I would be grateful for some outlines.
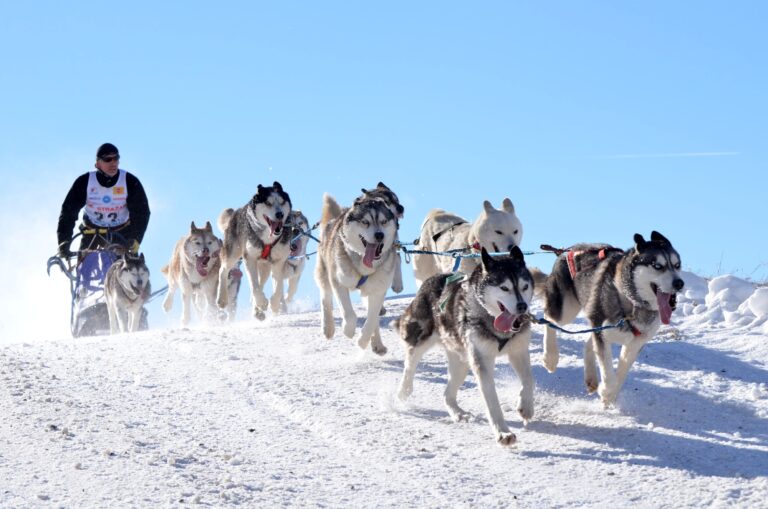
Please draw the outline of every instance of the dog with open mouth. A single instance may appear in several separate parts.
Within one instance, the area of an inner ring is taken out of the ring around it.
[[[657,231],[653,231],[648,241],[640,234],[634,234],[634,246],[626,251],[606,244],[578,244],[561,251],[548,277],[537,270],[532,271],[544,298],[544,318],[561,325],[571,324],[581,310],[593,328],[615,324],[624,319],[622,327],[593,332],[584,349],[584,380],[589,393],[597,391],[606,408],[614,403],[631,367],[643,346],[652,339],[661,324],[669,324],[677,301],[676,294],[684,288],[684,282],[680,275],[681,265],[680,256],[669,240]],[[544,345],[544,365],[551,373],[556,370],[559,355],[555,330],[548,327],[545,332]],[[612,343],[622,344],[617,370],[613,368]],[[598,385],[596,361],[601,373],[601,381]]]
[[[167,312],[171,311],[176,290],[180,288],[182,300],[181,326],[186,327],[190,321],[190,309],[194,306],[200,320],[213,321],[217,313],[216,297],[219,277],[221,240],[214,234],[211,223],[207,221],[204,228],[198,228],[193,220],[188,234],[180,239],[175,246],[169,264],[160,269],[168,281],[168,292],[163,302],[163,309]]]
[[[521,382],[517,411],[526,423],[534,414],[534,381],[531,371],[529,349],[531,330],[528,318],[528,307],[534,292],[534,280],[526,267],[522,251],[515,245],[507,256],[494,257],[481,247],[481,263],[468,275],[462,273],[433,275],[424,282],[402,316],[394,322],[394,327],[400,334],[406,354],[403,375],[397,396],[404,401],[413,392],[413,380],[419,361],[428,350],[439,344],[444,347],[448,360],[448,384],[444,394],[446,407],[452,419],[457,422],[468,419],[469,414],[457,405],[456,396],[470,369],[474,372],[485,403],[486,412],[494,437],[501,446],[510,446],[517,440],[505,420],[495,388],[494,375],[496,357],[506,355]]]
[[[292,301],[297,291],[299,282],[307,261],[307,246],[310,239],[306,234],[310,229],[309,221],[305,215],[299,210],[293,210],[289,216],[286,226],[291,229],[290,253],[285,265],[283,273],[283,280],[287,282],[287,292],[284,293],[284,298],[281,304],[282,309],[286,312],[288,306]]]
[[[279,313],[283,299],[283,275],[285,264],[290,255],[292,229],[285,226],[292,210],[291,200],[279,182],[274,182],[272,186],[257,185],[257,192],[246,205],[236,210],[230,208],[223,210],[219,217],[218,224],[224,233],[221,254],[217,303],[222,310],[227,309],[232,298],[229,294],[229,283],[232,277],[231,272],[237,268],[238,260],[242,258],[251,284],[253,315],[260,320],[264,320],[267,307],[275,314]],[[273,282],[273,294],[268,301],[265,295],[264,287],[271,274]],[[229,320],[235,319],[233,313],[229,313]]]
[[[367,315],[357,344],[364,349],[370,344],[373,351],[382,356],[388,351],[381,341],[379,315],[387,290],[392,284],[397,256],[393,248],[397,232],[396,214],[380,199],[357,199],[350,208],[342,209],[335,199],[325,194],[321,221],[320,242],[315,272],[315,280],[321,292],[322,315],[321,320],[324,334],[329,340],[336,333],[333,318],[333,295],[337,299],[343,310],[343,333],[350,338],[354,337],[357,319],[351,300],[350,292],[359,290],[367,305]]]
[[[109,318],[111,335],[120,332],[135,332],[139,330],[144,305],[151,295],[150,274],[143,254],[137,255],[125,254],[114,262],[109,268],[105,276],[104,285],[104,294]]]

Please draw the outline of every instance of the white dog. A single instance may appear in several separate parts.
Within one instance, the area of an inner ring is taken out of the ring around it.
[[[138,256],[126,255],[114,262],[110,267],[105,277],[104,292],[109,317],[111,334],[115,334],[119,332],[135,332],[139,329],[143,306],[151,294],[151,288],[149,280],[149,272],[143,254]]]
[[[505,198],[501,209],[496,209],[488,200],[483,203],[484,209],[475,221],[471,224],[461,217],[440,209],[434,209],[428,213],[422,225],[418,245],[419,250],[442,252],[457,250],[467,254],[479,254],[481,248],[485,248],[490,253],[498,253],[509,252],[513,247],[521,245],[523,231],[522,224],[516,215],[514,206],[509,198]],[[455,258],[426,254],[415,254],[413,260],[415,278],[418,287],[430,276],[454,271]],[[479,264],[478,258],[462,258],[458,271],[468,274]]]

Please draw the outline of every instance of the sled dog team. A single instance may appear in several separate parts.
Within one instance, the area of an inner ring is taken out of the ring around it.
[[[680,278],[681,260],[669,240],[654,230],[648,240],[635,233],[633,247],[624,251],[606,244],[579,244],[560,251],[549,275],[527,266],[520,246],[523,228],[508,197],[497,210],[488,200],[474,223],[439,208],[429,212],[422,224],[417,250],[436,252],[462,250],[475,256],[462,258],[455,268],[456,258],[415,253],[412,262],[419,291],[394,326],[401,336],[406,354],[398,395],[403,400],[413,392],[413,379],[420,359],[433,345],[443,346],[448,360],[448,380],[443,399],[452,420],[462,421],[470,415],[457,404],[457,394],[471,368],[475,374],[495,440],[505,447],[516,441],[505,420],[495,388],[495,357],[506,356],[522,383],[517,410],[525,424],[534,416],[534,386],[529,353],[531,330],[529,307],[534,295],[543,299],[545,319],[562,326],[573,322],[581,310],[595,330],[584,346],[584,382],[589,393],[597,392],[606,407],[614,403],[630,368],[644,344],[651,340],[662,323],[668,325],[684,280]],[[182,293],[182,325],[188,325],[192,303],[201,317],[212,319],[221,312],[233,320],[241,274],[238,267],[242,258],[251,285],[253,316],[263,321],[267,307],[278,314],[292,299],[305,264],[309,221],[300,211],[292,209],[291,200],[278,181],[269,187],[259,185],[256,194],[240,209],[225,209],[217,220],[224,239],[214,236],[210,222],[200,229],[192,222],[189,234],[177,242],[169,265],[162,269],[170,284],[163,308],[169,312],[177,287]],[[347,208],[326,193],[323,199],[315,280],[321,292],[321,325],[326,339],[334,337],[333,297],[342,308],[342,332],[353,339],[358,322],[349,293],[359,291],[368,309],[357,343],[382,356],[387,350],[382,341],[379,320],[387,290],[403,291],[401,264],[397,246],[399,222],[405,212],[395,193],[381,182],[373,190],[366,190]],[[135,330],[143,299],[149,295],[148,274],[143,258],[122,260],[112,266],[106,284],[113,333],[117,330],[113,315],[122,330]],[[555,328],[547,327],[544,334],[544,366],[553,373],[559,361]],[[622,345],[616,370],[611,348],[614,343]],[[268,300],[263,287],[271,276],[274,292]],[[121,309],[127,311],[128,319],[121,318]],[[288,280],[288,293],[284,295],[284,281]]]

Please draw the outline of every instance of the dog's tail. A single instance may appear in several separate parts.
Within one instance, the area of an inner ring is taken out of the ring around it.
[[[233,215],[235,211],[233,208],[227,208],[222,211],[218,218],[217,223],[219,229],[223,232],[225,232]]]
[[[543,298],[545,293],[545,288],[546,282],[548,275],[539,269],[535,267],[529,267],[529,271],[533,277],[534,283],[534,295],[540,298]]]
[[[322,211],[321,218],[321,225],[325,225],[332,220],[342,215],[343,211],[342,207],[338,203],[330,194],[324,192],[323,201]]]

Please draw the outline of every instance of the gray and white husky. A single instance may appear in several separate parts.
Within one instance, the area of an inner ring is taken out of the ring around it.
[[[290,198],[279,182],[274,182],[272,186],[266,187],[258,185],[257,192],[246,205],[236,210],[229,208],[221,212],[218,223],[224,234],[221,258],[217,302],[220,309],[227,309],[230,299],[228,282],[231,270],[236,269],[239,258],[244,258],[245,268],[251,282],[253,314],[258,319],[263,321],[268,305],[275,314],[279,313],[283,296],[283,277],[284,265],[290,254],[291,229],[284,226],[291,212],[292,207]],[[268,302],[263,289],[271,273],[274,291]]]
[[[534,292],[534,281],[525,264],[523,254],[516,245],[507,256],[495,258],[489,255],[485,248],[481,248],[481,263],[469,276],[444,274],[434,276],[426,280],[395,326],[403,340],[406,353],[403,376],[398,393],[400,399],[405,399],[412,393],[414,377],[418,363],[426,351],[437,344],[444,346],[448,360],[448,382],[444,398],[450,416],[457,422],[466,418],[470,415],[458,406],[456,396],[471,367],[477,379],[485,403],[487,416],[495,438],[502,446],[509,446],[517,440],[505,421],[495,387],[494,374],[496,357],[506,355],[522,383],[517,410],[525,423],[534,415],[534,381],[531,371],[529,349],[531,331],[528,319],[528,307]]]
[[[403,218],[404,212],[404,208],[401,204],[397,195],[387,186],[383,182],[379,182],[375,188],[369,190],[361,189],[363,195],[355,200],[358,201],[369,199],[381,200],[392,211],[395,216],[397,229],[399,232],[399,220]],[[395,293],[399,293],[403,290],[402,267],[402,262],[399,253],[396,253],[397,259],[393,281],[391,288]],[[396,243],[400,238],[396,237]]]
[[[321,322],[326,339],[333,337],[335,330],[333,318],[333,294],[343,309],[343,333],[350,338],[354,336],[357,320],[350,297],[351,291],[359,290],[367,305],[367,316],[357,344],[364,349],[370,344],[375,353],[382,355],[387,351],[381,340],[379,314],[388,288],[392,285],[397,257],[393,248],[397,231],[396,217],[385,203],[377,199],[357,200],[349,209],[342,209],[330,195],[325,194],[321,222],[321,238],[315,272],[315,280],[321,292],[322,315]]]
[[[119,332],[134,332],[139,329],[143,306],[150,296],[151,290],[149,279],[150,275],[143,254],[138,256],[125,255],[114,262],[107,271],[104,284],[104,292],[110,324],[110,330],[113,335]]]
[[[422,224],[418,244],[419,250],[443,252],[456,249],[464,249],[468,252],[479,252],[481,247],[490,252],[507,252],[521,243],[523,231],[522,224],[516,215],[514,206],[509,198],[504,198],[501,209],[496,209],[487,199],[483,204],[483,210],[473,224],[461,217],[441,209],[434,209],[429,212]],[[451,257],[426,254],[415,254],[413,259],[414,275],[418,286],[431,276],[452,271],[455,260]],[[470,273],[479,263],[477,258],[463,258],[457,271]]]
[[[291,231],[290,252],[283,271],[283,280],[288,282],[288,289],[284,296],[281,306],[283,310],[287,310],[287,305],[291,302],[297,290],[300,279],[306,264],[306,251],[309,238],[301,232],[308,232],[309,228],[309,222],[306,216],[299,210],[293,210],[289,216],[289,220],[286,224]]]
[[[182,303],[181,326],[189,325],[191,308],[194,304],[200,319],[206,319],[211,322],[216,315],[216,298],[220,265],[220,257],[221,241],[213,232],[211,222],[206,222],[205,228],[198,228],[193,220],[189,233],[178,241],[175,247],[169,263],[160,270],[168,279],[168,291],[163,303],[163,308],[167,313],[172,309],[175,293],[177,288],[181,289]]]
[[[676,305],[676,295],[685,285],[680,275],[681,263],[680,256],[667,238],[654,230],[648,242],[639,234],[634,235],[635,246],[625,251],[603,244],[578,244],[560,254],[554,264],[552,272],[545,280],[541,272],[534,275],[543,285],[545,318],[562,325],[571,323],[582,309],[592,327],[616,324],[620,319],[626,319],[623,327],[594,332],[584,348],[584,380],[589,393],[597,391],[606,407],[614,403],[632,365],[641,349],[655,334],[661,324],[669,324]],[[555,329],[546,328],[544,344],[544,364],[550,372],[556,370],[558,353]],[[614,372],[611,343],[622,344],[618,367]],[[598,386],[595,358],[601,371],[601,381]]]

